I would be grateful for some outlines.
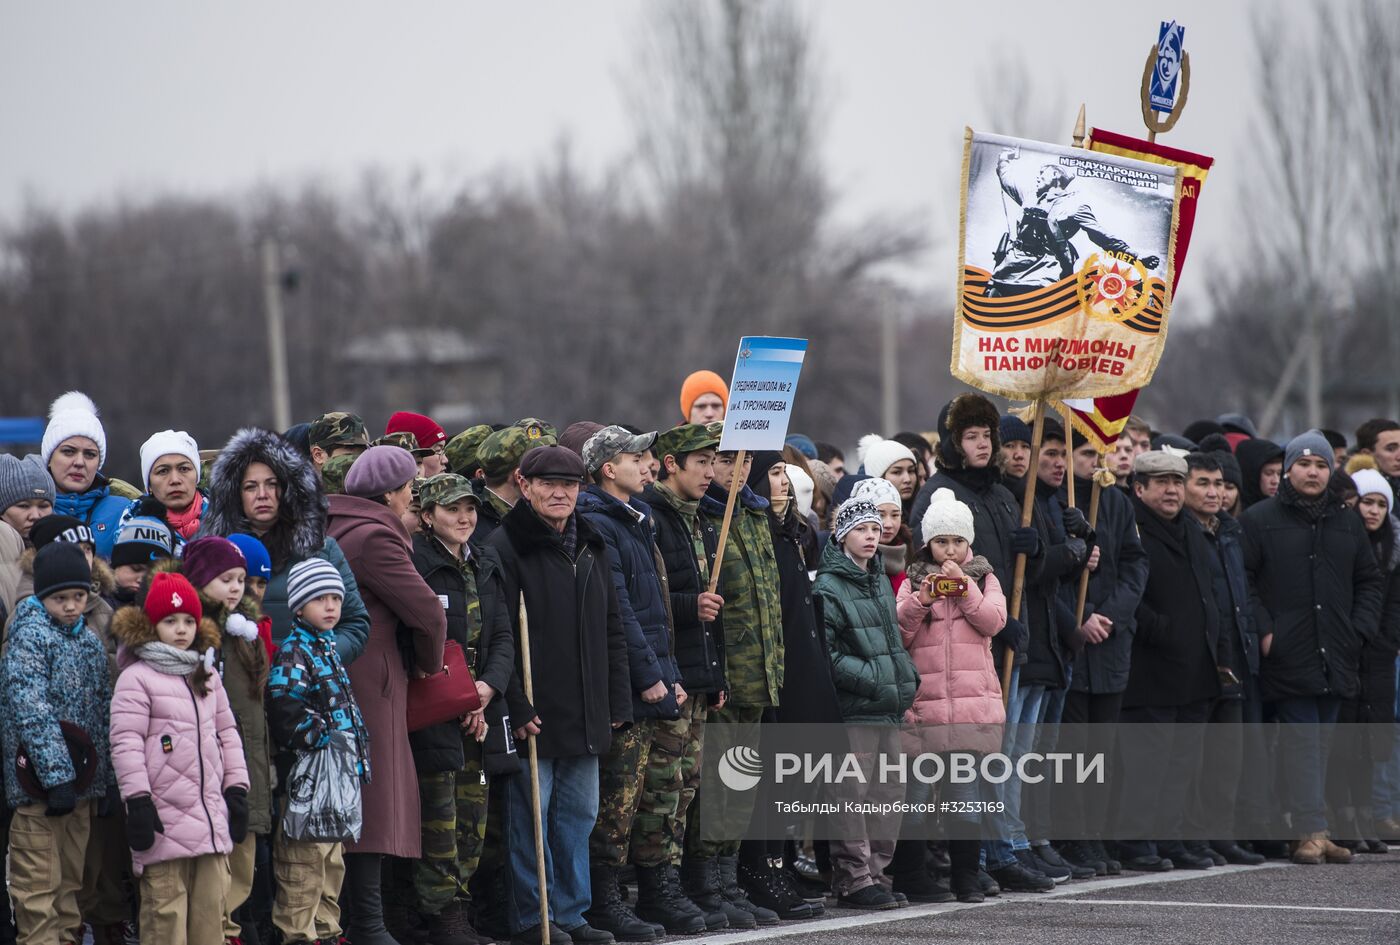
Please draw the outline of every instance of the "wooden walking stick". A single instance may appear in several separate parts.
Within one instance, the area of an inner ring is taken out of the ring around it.
[[[1037,469],[1044,428],[1044,421],[1048,406],[1044,400],[1037,400],[1036,413],[1032,429],[1031,453],[1026,478],[1026,486],[1022,502],[1021,528],[1031,527],[1033,518]],[[1023,597],[1027,556],[1018,553],[1015,563],[1012,594],[1009,613],[1011,619],[1019,619]],[[1005,651],[1002,679],[1003,705],[1009,704],[1015,657],[1015,650],[1009,647]]]
[[[732,519],[736,498],[745,483],[737,480],[747,455],[747,450],[741,449],[736,452],[725,510],[718,539],[715,561],[710,578],[708,592],[712,594],[716,592]]]
[[[1088,521],[1091,529],[1096,529],[1103,488],[1112,486],[1114,479],[1111,472],[1103,466],[1107,454],[1101,451],[1098,455],[1097,466],[1093,474],[1088,516]],[[1081,574],[1077,598],[1076,617],[1076,628],[1083,625],[1090,575],[1087,566]]]
[[[537,738],[527,732],[528,757],[531,785],[531,796],[535,849],[540,901],[540,924],[542,945],[550,945],[550,936],[548,910],[548,897],[539,778]],[[530,645],[526,604],[522,588],[519,609],[519,619],[522,675],[527,700],[533,707],[534,701]]]

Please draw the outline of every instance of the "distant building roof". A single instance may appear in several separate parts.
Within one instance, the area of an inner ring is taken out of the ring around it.
[[[453,329],[423,328],[393,328],[376,334],[360,336],[349,342],[341,354],[341,361],[363,365],[409,366],[426,364],[439,365],[456,365],[486,360],[495,356],[495,349],[470,340],[463,332]]]

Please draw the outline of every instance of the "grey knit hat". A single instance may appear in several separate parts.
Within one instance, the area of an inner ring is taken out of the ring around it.
[[[289,610],[295,615],[309,602],[328,593],[345,598],[345,585],[338,569],[328,560],[316,556],[294,564],[289,571],[287,588]]]
[[[1284,468],[1285,474],[1297,460],[1305,456],[1315,456],[1323,458],[1331,471],[1335,466],[1335,454],[1330,444],[1319,430],[1311,429],[1293,438],[1285,445]]]
[[[842,504],[837,511],[835,522],[834,536],[839,544],[858,525],[868,522],[874,523],[878,528],[881,524],[881,516],[875,504],[867,499],[852,498]]]
[[[3,453],[0,457],[0,513],[19,502],[27,500],[42,500],[53,503],[56,489],[51,476],[38,455],[31,454],[22,459]]]

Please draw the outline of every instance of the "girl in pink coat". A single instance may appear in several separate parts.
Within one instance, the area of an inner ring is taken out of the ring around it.
[[[971,553],[974,532],[972,511],[948,489],[936,490],[920,525],[928,543],[917,552],[907,568],[908,579],[898,593],[896,611],[903,643],[919,672],[919,687],[905,721],[914,727],[906,748],[918,753],[974,752],[980,754],[1000,752],[1005,714],[990,640],[1005,627],[1007,612],[1005,596],[986,559]],[[962,818],[969,825],[960,831],[950,825],[949,855],[952,862],[952,890],[962,902],[982,902],[978,871],[977,814]],[[981,796],[981,785],[945,785],[943,800],[975,803],[989,799]],[[957,792],[970,788],[964,797]]]
[[[218,628],[203,616],[197,592],[183,575],[161,572],[152,579],[141,607],[124,607],[113,620],[112,631],[135,661],[129,663],[118,678],[111,709],[112,760],[127,811],[127,834],[140,884],[142,941],[167,945],[197,945],[222,942],[224,902],[230,881],[228,854],[246,833],[248,776],[236,723],[218,675],[212,668],[212,656],[220,638]]]

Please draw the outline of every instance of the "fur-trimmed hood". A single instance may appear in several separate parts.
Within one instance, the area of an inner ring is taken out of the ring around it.
[[[990,429],[992,441],[992,457],[994,466],[1000,449],[1000,415],[993,403],[981,394],[968,392],[955,396],[939,414],[937,428],[939,442],[935,457],[937,466],[944,469],[957,470],[964,468],[964,460],[959,447],[962,433],[971,426],[985,426]]]
[[[111,633],[119,643],[129,651],[134,652],[135,648],[147,643],[157,642],[159,638],[155,627],[141,607],[129,605],[117,610],[111,622]],[[221,636],[219,626],[212,620],[205,616],[199,623],[195,646],[201,652],[207,648],[219,648]]]
[[[327,504],[314,466],[289,443],[274,432],[257,428],[244,428],[235,433],[220,453],[210,473],[205,508],[198,536],[226,536],[239,532],[253,533],[242,511],[241,484],[243,473],[252,462],[262,462],[272,469],[282,486],[279,522],[261,539],[268,548],[275,570],[281,570],[291,561],[307,558],[319,552],[325,543]]]
[[[92,579],[92,593],[97,596],[111,596],[117,587],[114,572],[106,560],[95,556],[91,567]],[[37,551],[33,547],[25,549],[20,557],[19,566],[22,574],[28,578],[32,587],[33,573],[33,566]]]

